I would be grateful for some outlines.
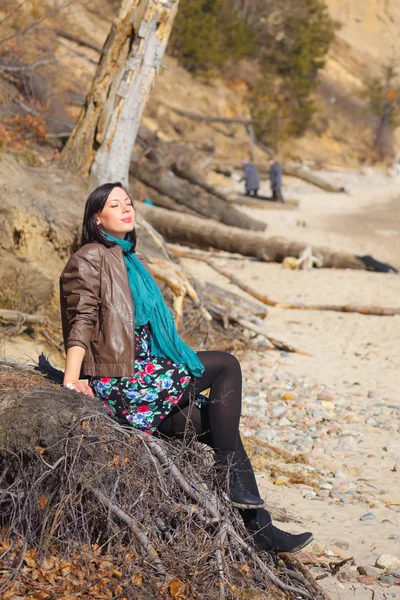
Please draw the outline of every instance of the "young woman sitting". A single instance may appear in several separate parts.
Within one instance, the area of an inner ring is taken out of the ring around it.
[[[145,263],[136,253],[135,211],[129,194],[120,182],[99,185],[88,197],[84,213],[81,248],[71,256],[60,278],[61,307],[66,356],[64,387],[101,399],[112,416],[122,424],[140,429],[151,435],[182,438],[189,425],[199,440],[214,449],[216,472],[226,474],[225,489],[233,505],[239,509],[248,530],[259,547],[265,550],[296,552],[312,541],[312,533],[290,534],[275,527],[260,495],[250,461],[243,446],[239,431],[242,395],[242,377],[240,364],[232,354],[219,351],[194,352],[178,335],[172,315]],[[198,400],[198,393],[210,388],[209,397]]]

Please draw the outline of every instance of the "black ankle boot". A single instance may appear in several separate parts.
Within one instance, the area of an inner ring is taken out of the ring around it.
[[[260,497],[255,495],[248,489],[244,475],[240,468],[240,452],[236,451],[221,451],[215,454],[215,465],[217,472],[217,479],[220,486],[226,492],[230,499],[233,506],[243,509],[260,508],[264,505],[264,501]]]
[[[313,539],[312,533],[308,532],[297,534],[286,533],[273,525],[268,511],[261,509],[255,518],[246,523],[246,527],[250,534],[255,544],[260,550],[269,551],[294,553],[299,551],[309,544]]]

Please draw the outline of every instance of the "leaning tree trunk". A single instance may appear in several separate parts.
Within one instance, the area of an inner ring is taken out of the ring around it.
[[[102,55],[92,85],[77,123],[60,159],[62,165],[82,175],[90,174],[92,185],[98,185],[106,181],[121,180],[126,186],[128,182],[130,158],[138,129],[142,112],[164,55],[178,6],[179,0],[122,0],[119,13],[114,21],[104,46]]]
[[[268,238],[262,234],[224,225],[215,221],[192,216],[185,215],[159,208],[138,204],[137,207],[143,217],[167,240],[171,242],[193,245],[199,248],[207,248],[211,247],[230,252],[258,258],[267,262],[282,262],[286,256],[299,257],[307,244],[276,236]],[[363,257],[358,257],[352,254],[333,250],[326,247],[313,247],[313,254],[321,256],[323,260],[323,267],[330,268],[368,270],[379,270],[380,263],[371,259],[376,264],[375,268],[363,261]]]

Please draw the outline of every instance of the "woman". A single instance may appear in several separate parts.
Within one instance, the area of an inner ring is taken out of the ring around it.
[[[239,427],[241,408],[242,378],[240,364],[232,354],[216,351],[195,352],[178,336],[172,316],[154,280],[141,259],[136,254],[135,212],[129,194],[120,182],[99,185],[88,197],[84,215],[81,247],[70,259],[61,276],[61,307],[66,355],[64,386],[72,390],[102,399],[111,414],[120,422],[160,436],[182,438],[188,425],[193,428],[199,440],[215,450],[215,468],[233,505],[240,509],[244,521],[258,546],[266,550],[298,551],[313,539],[310,533],[292,535],[275,528],[260,496],[252,468],[240,438]],[[202,396],[200,402],[198,393],[210,387],[209,398]]]

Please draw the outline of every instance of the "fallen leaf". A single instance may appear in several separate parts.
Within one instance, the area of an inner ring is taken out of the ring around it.
[[[44,570],[49,570],[53,568],[55,564],[55,563],[52,559],[44,558],[41,564],[41,568]]]
[[[48,501],[48,498],[44,496],[41,496],[38,502],[41,509],[44,510],[47,505]]]
[[[45,452],[46,451],[45,448],[42,447],[37,445],[37,446],[34,447],[37,452],[41,455],[43,455]]]
[[[123,576],[122,572],[121,572],[117,570],[113,570],[112,573],[113,575],[119,579],[121,579]]]
[[[30,567],[33,568],[36,566],[36,557],[32,552],[32,550],[29,550],[25,553],[23,561]]]
[[[170,593],[173,597],[177,597],[180,593],[183,587],[182,582],[176,579],[175,579],[170,583],[169,587],[169,591]]]
[[[142,585],[142,574],[140,573],[138,573],[131,577],[131,583],[136,586],[140,586],[139,587]]]

